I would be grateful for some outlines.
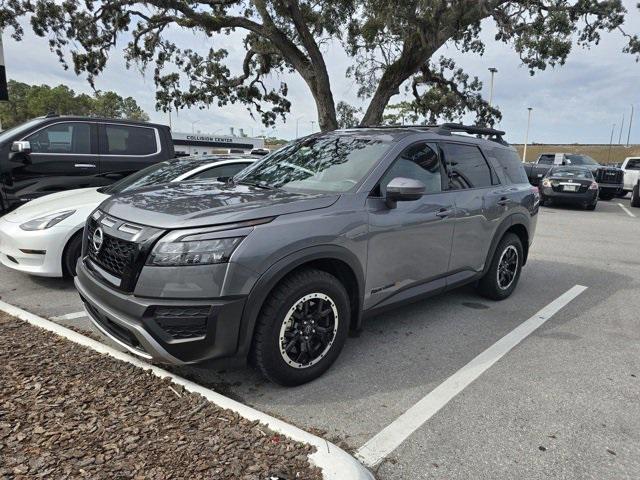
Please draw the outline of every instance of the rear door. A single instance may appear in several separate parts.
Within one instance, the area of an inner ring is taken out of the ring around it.
[[[27,200],[50,193],[69,189],[95,186],[101,184],[98,177],[99,171],[99,157],[97,149],[97,128],[95,123],[80,121],[62,121],[51,123],[21,139],[30,142],[31,153],[22,157],[19,161],[9,162],[10,176],[12,180],[11,190],[14,195],[22,200]]]
[[[482,269],[495,231],[509,207],[508,187],[501,186],[496,175],[492,170],[479,147],[473,144],[453,143],[445,142],[442,146],[449,182],[449,188],[455,192],[455,213],[454,230],[450,268],[451,273],[461,273],[461,279]]]
[[[100,124],[99,130],[100,148],[100,174],[112,181],[123,178],[163,159],[161,155],[162,148],[159,133],[155,127],[112,123]]]

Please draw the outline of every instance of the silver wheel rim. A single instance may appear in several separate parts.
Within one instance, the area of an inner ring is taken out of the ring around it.
[[[502,253],[498,262],[497,275],[497,282],[500,289],[507,290],[512,285],[516,278],[519,266],[519,256],[518,251],[515,246],[509,245]]]
[[[328,295],[321,293],[311,293],[297,300],[287,312],[279,332],[279,350],[285,363],[293,368],[300,369],[309,368],[321,361],[331,349],[338,331],[339,317],[335,303]],[[308,352],[305,358],[302,350]]]

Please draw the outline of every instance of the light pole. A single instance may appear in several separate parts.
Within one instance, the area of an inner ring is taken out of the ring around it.
[[[523,156],[523,162],[526,162],[527,152],[528,140],[530,128],[531,123],[532,107],[528,107],[528,120],[526,133],[525,138]]]
[[[311,122],[310,120],[311,128],[311,133],[313,133],[315,129],[315,125],[316,121],[312,120]]]
[[[628,134],[626,146],[628,149],[630,142],[630,137],[632,124],[633,120],[634,112],[634,106],[632,103],[631,108],[631,114],[629,122]]]
[[[622,121],[619,134],[618,145],[621,145],[621,140],[624,128],[625,122],[625,114],[623,113]]]
[[[608,162],[610,161],[612,146],[614,134],[616,126],[615,122],[612,127],[609,149],[608,154]]]
[[[491,73],[490,92],[489,105],[491,108],[493,103],[494,85],[494,77],[497,72],[498,72],[497,68],[493,67],[492,67],[488,69]]]
[[[299,122],[303,117],[304,116],[299,116],[301,117],[296,118],[296,139],[299,138]]]
[[[192,126],[192,133],[195,134],[195,124],[199,122],[201,120],[196,120],[191,122]]]

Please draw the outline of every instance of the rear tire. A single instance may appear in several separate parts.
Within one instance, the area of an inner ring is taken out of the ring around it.
[[[595,201],[595,202],[586,206],[586,209],[590,211],[594,211],[595,210],[597,205],[597,201]]]
[[[509,297],[515,289],[519,280],[524,258],[524,253],[522,243],[517,235],[511,233],[507,233],[498,244],[492,259],[488,270],[480,280],[478,286],[478,292],[485,297],[494,300],[503,300]]]
[[[347,338],[350,322],[350,304],[348,295],[344,287],[336,277],[324,271],[313,269],[308,269],[291,274],[275,287],[266,300],[257,322],[252,351],[252,359],[256,366],[265,377],[274,382],[286,386],[301,385],[319,377],[331,366],[338,357]]]
[[[633,207],[640,207],[640,183],[634,186],[631,197],[630,204]]]
[[[66,278],[71,278],[76,276],[76,264],[81,255],[82,243],[82,230],[75,234],[69,241],[65,247],[62,257],[62,266],[63,276]]]

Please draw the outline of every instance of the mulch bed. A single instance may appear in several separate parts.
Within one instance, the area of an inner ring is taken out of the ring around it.
[[[190,393],[166,380],[162,380],[141,369],[97,353],[0,312],[0,479],[18,478],[165,479],[212,479],[267,480],[271,478],[318,480],[322,478],[320,469],[310,466],[308,455],[314,451],[311,446],[294,442],[269,430],[257,422],[251,422],[212,404],[199,395]]]

